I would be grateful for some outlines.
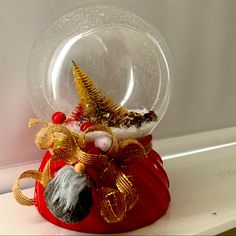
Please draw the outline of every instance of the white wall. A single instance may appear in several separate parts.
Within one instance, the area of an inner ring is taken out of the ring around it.
[[[37,150],[33,141],[36,130],[28,130],[27,125],[28,119],[34,115],[27,98],[26,83],[26,69],[28,56],[32,46],[44,28],[61,15],[77,7],[93,3],[105,3],[126,8],[143,17],[147,21],[155,25],[165,38],[172,53],[175,66],[173,82],[173,92],[170,105],[167,113],[155,132],[155,138],[164,138],[223,128],[236,125],[236,111],[235,107],[236,95],[235,91],[236,87],[235,71],[236,65],[236,29],[235,25],[236,19],[236,1],[230,0],[119,0],[0,0],[0,115],[0,128],[1,132],[0,141],[0,168],[9,165],[15,165],[22,162],[33,162],[41,158],[42,152]]]

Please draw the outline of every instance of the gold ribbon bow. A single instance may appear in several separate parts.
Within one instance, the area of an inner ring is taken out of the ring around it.
[[[101,173],[99,180],[96,183],[96,200],[100,213],[106,222],[110,223],[114,223],[122,221],[126,214],[126,212],[132,209],[138,200],[138,193],[135,184],[134,176],[126,171],[127,165],[144,157],[146,152],[150,150],[151,146],[143,147],[137,140],[129,139],[118,141],[110,128],[104,125],[95,125],[90,127],[79,135],[71,131],[63,125],[59,125],[49,124],[41,120],[36,119],[32,119],[28,122],[30,127],[37,124],[43,124],[44,127],[38,132],[35,138],[36,145],[41,149],[49,150],[52,156],[45,166],[42,172],[34,170],[29,170],[22,173],[17,179],[13,187],[13,193],[16,200],[23,205],[34,205],[36,200],[24,196],[20,189],[19,180],[23,178],[32,178],[37,181],[38,181],[45,187],[52,178],[50,171],[50,165],[53,161],[62,160],[69,164],[73,164],[77,162],[82,162],[87,168],[94,168]],[[112,140],[112,144],[109,150],[104,154],[97,155],[88,153],[84,150],[85,144],[85,134],[93,131],[103,131],[111,135]]]

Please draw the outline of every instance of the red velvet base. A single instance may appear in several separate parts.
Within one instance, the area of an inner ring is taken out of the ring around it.
[[[73,224],[67,224],[54,217],[47,207],[44,198],[44,187],[38,182],[36,182],[35,191],[36,206],[40,214],[49,221],[61,227],[76,231],[94,233],[115,233],[133,230],[150,224],[152,223],[162,216],[166,211],[170,201],[170,197],[168,189],[169,183],[166,173],[162,165],[162,161],[159,155],[153,150],[151,150],[143,161],[130,165],[129,169],[135,177],[136,185],[139,195],[139,199],[138,201],[132,210],[128,211],[126,216],[122,222],[110,224],[106,223],[100,215],[99,211],[94,205],[92,208],[89,216],[79,223]],[[52,175],[66,163],[60,161],[53,164],[51,167]],[[47,152],[43,160],[39,169],[41,172],[50,156],[51,155]]]

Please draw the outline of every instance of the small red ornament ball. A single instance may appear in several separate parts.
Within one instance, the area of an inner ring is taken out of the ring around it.
[[[84,122],[80,127],[80,130],[83,132],[88,128],[93,125],[93,123],[89,121]]]
[[[54,124],[60,124],[64,123],[66,119],[66,115],[64,113],[60,112],[55,112],[52,116],[52,118],[51,119]]]

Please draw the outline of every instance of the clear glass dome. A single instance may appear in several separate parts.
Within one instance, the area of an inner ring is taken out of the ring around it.
[[[141,110],[145,108],[148,110],[154,110],[159,117],[158,122],[162,119],[168,104],[170,93],[170,58],[167,46],[162,36],[154,27],[132,12],[112,6],[89,6],[76,9],[60,17],[45,30],[33,47],[30,58],[28,69],[28,85],[31,103],[37,116],[45,120],[50,120],[52,114],[56,111],[61,111],[68,115],[71,113],[79,101],[74,84],[72,72],[72,60],[82,68],[85,72],[94,82],[99,87],[109,95],[117,102],[129,109],[136,110]]]

